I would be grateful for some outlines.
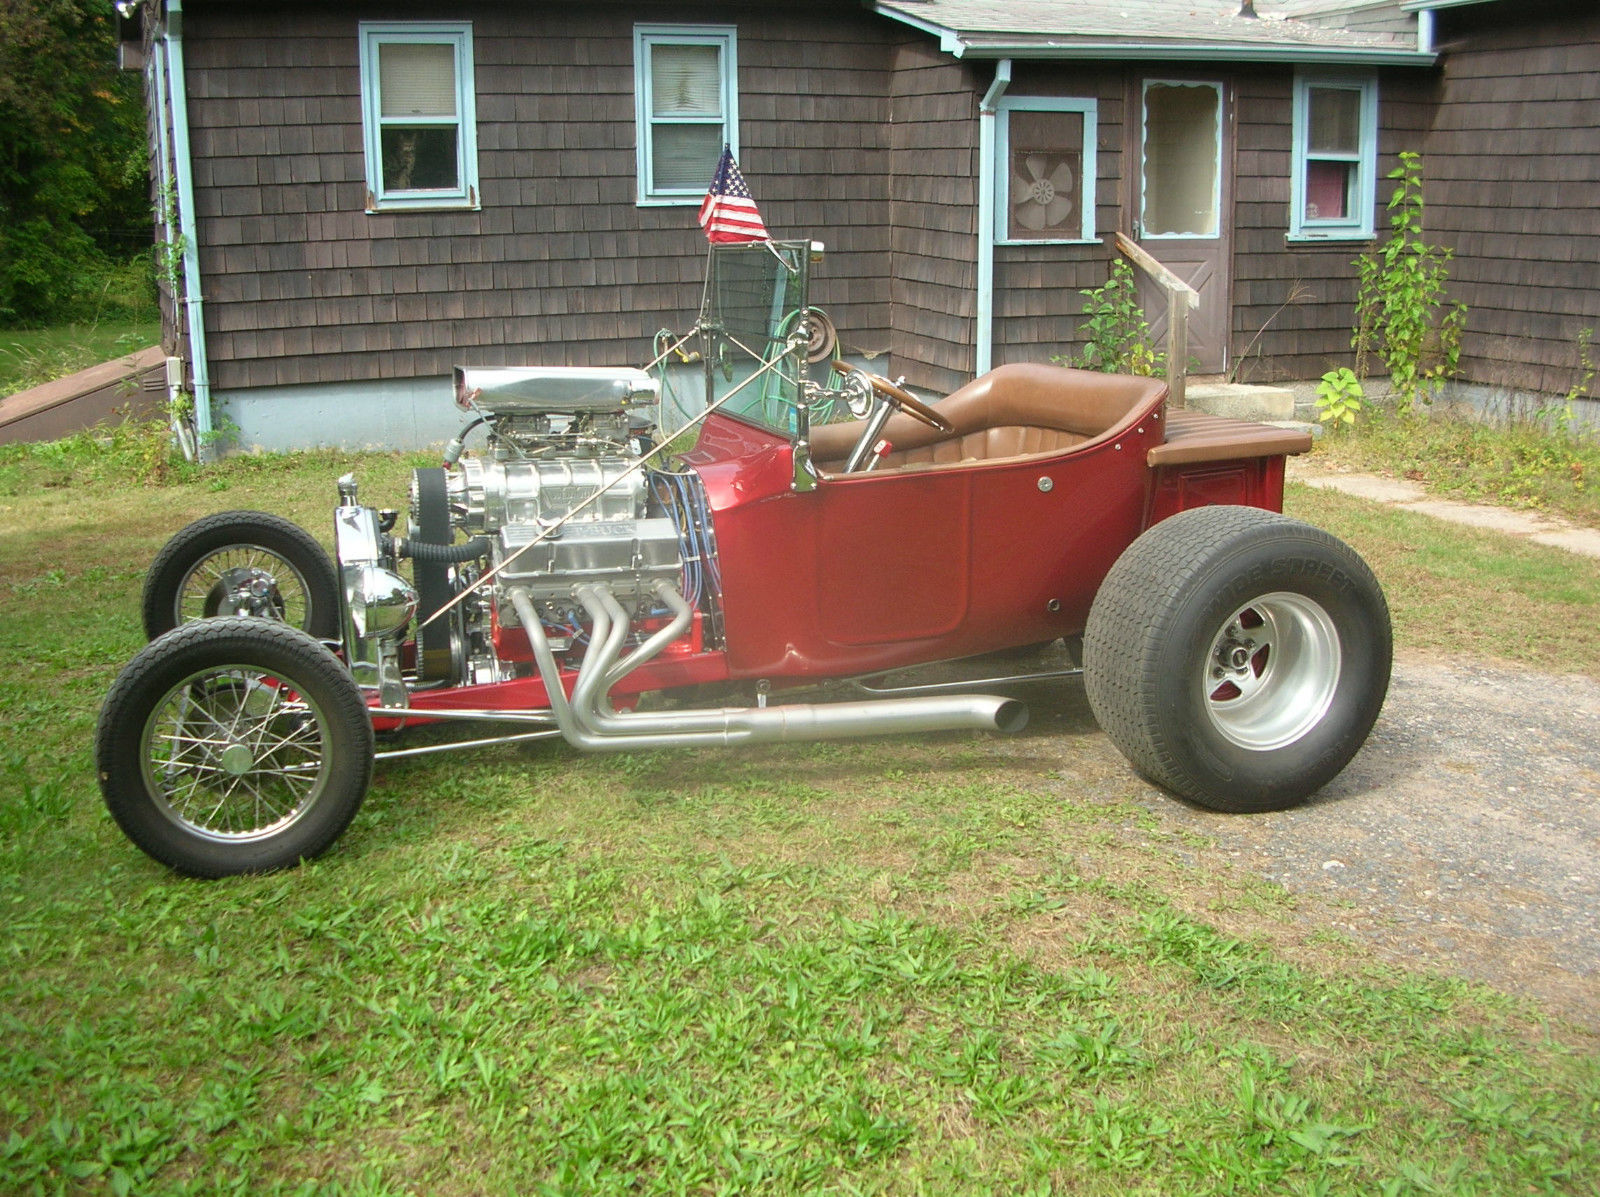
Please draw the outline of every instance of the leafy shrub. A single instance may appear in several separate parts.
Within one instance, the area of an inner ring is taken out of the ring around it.
[[[1402,152],[1401,165],[1387,175],[1399,183],[1389,201],[1391,235],[1381,248],[1357,260],[1358,291],[1352,347],[1356,350],[1356,375],[1365,378],[1367,357],[1376,352],[1388,369],[1398,410],[1408,414],[1418,403],[1429,404],[1445,380],[1457,373],[1461,333],[1467,310],[1463,303],[1448,304],[1445,293],[1452,250],[1427,243],[1422,237],[1424,208],[1421,156],[1413,152]]]
[[[1336,425],[1353,425],[1363,406],[1364,390],[1361,381],[1349,367],[1340,367],[1323,374],[1316,390],[1319,421]]]
[[[1081,291],[1085,299],[1083,332],[1088,340],[1082,351],[1072,359],[1072,364],[1081,368],[1110,373],[1127,373],[1144,376],[1158,376],[1165,371],[1165,355],[1154,347],[1143,310],[1138,301],[1136,283],[1132,269],[1122,257],[1111,260],[1108,280],[1102,287]]]

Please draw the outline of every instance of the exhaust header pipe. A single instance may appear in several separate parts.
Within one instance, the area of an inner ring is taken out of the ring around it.
[[[578,588],[577,597],[594,620],[590,649],[579,671],[570,703],[561,684],[560,673],[530,596],[520,586],[506,592],[529,635],[558,726],[566,740],[582,750],[599,751],[711,745],[718,746],[949,730],[1021,731],[1029,716],[1024,703],[998,696],[920,697],[822,704],[791,704],[760,708],[747,707],[621,714],[611,708],[605,692],[683,633],[693,613],[686,601],[670,583],[658,582],[657,592],[675,614],[672,622],[625,659],[619,655],[630,630],[626,614],[610,593],[595,584]]]

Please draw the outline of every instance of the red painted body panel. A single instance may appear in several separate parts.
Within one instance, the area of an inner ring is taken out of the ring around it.
[[[723,582],[725,628],[730,677],[815,677],[866,672],[1044,641],[1081,631],[1096,590],[1117,557],[1142,530],[1150,507],[1145,452],[1163,439],[1162,422],[1154,416],[1118,439],[1058,453],[943,468],[825,477],[812,492],[792,492],[792,449],[783,439],[720,415],[711,417],[699,444],[687,459],[704,478],[714,518]]]
[[[1187,508],[1221,504],[1247,505],[1274,511],[1282,511],[1285,467],[1285,457],[1274,455],[1157,468],[1152,471],[1151,504],[1146,526],[1150,526]]]

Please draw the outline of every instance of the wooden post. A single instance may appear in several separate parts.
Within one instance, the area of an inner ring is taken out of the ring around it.
[[[1170,406],[1176,409],[1184,409],[1186,400],[1187,342],[1187,312],[1198,307],[1198,294],[1185,282],[1130,238],[1119,232],[1115,236],[1116,248],[1152,277],[1166,295],[1168,320],[1166,337]]]
[[[1166,354],[1169,385],[1169,406],[1182,411],[1186,405],[1187,337],[1188,304],[1185,297],[1177,289],[1166,289],[1168,317]]]

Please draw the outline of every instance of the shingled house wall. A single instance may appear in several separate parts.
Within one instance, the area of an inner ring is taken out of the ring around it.
[[[993,69],[955,61],[924,40],[895,47],[891,87],[893,128],[892,292],[894,368],[913,384],[948,392],[971,378],[974,364],[976,260],[977,250],[978,102]]]
[[[1377,239],[1321,243],[1288,241],[1292,131],[1285,117],[1293,102],[1293,72],[1263,68],[1236,72],[1235,237],[1231,359],[1238,379],[1255,382],[1313,378],[1338,365],[1350,365],[1356,282],[1355,259],[1372,250]],[[1392,187],[1383,177],[1398,164],[1401,150],[1418,150],[1433,110],[1428,72],[1384,71],[1379,73],[1379,145],[1374,226],[1380,239],[1387,235],[1386,202]]]
[[[699,302],[706,247],[692,206],[637,206],[632,28],[637,20],[738,24],[741,163],[773,234],[825,241],[829,254],[813,275],[813,299],[835,319],[847,352],[883,358],[879,369],[941,392],[966,382],[975,366],[979,104],[995,65],[953,58],[928,39],[842,0],[818,3],[524,5],[356,3],[252,6],[188,0],[184,29],[201,269],[212,385],[217,393],[436,378],[457,364],[642,362],[658,329],[686,329]],[[1573,382],[1578,331],[1600,325],[1600,242],[1592,199],[1600,171],[1600,17],[1589,0],[1498,1],[1438,13],[1442,68],[1380,72],[1380,175],[1404,149],[1422,149],[1428,171],[1428,233],[1457,252],[1452,291],[1471,306],[1462,370],[1468,380],[1562,392]],[[1247,380],[1313,377],[1348,360],[1356,258],[1371,242],[1288,243],[1293,67],[1218,65],[1234,92],[1231,361]],[[358,46],[359,21],[443,18],[473,22],[481,211],[365,212]],[[1105,280],[1111,233],[1128,227],[1130,102],[1146,64],[1016,62],[1008,96],[1093,96],[1098,102],[1096,245],[996,246],[993,361],[1039,360],[1078,349],[1083,290]],[[1381,237],[1387,185],[1379,182],[1377,226]]]
[[[1462,347],[1462,376],[1477,383],[1560,394],[1579,381],[1578,335],[1585,328],[1600,330],[1600,8],[1593,0],[1523,0],[1439,11],[1435,37],[1443,55],[1434,120],[1423,142],[1428,236],[1455,251],[1449,292],[1470,307]]]
[[[659,8],[493,5],[450,5],[449,18],[473,21],[481,211],[365,212],[357,25],[360,20],[439,16],[437,7],[399,12],[394,5],[188,6],[186,41],[198,227],[213,386],[220,390],[443,375],[457,362],[583,364],[644,360],[658,328],[686,328],[699,304],[706,245],[693,206],[637,207],[632,24],[663,16]],[[888,61],[885,25],[842,3],[834,11],[738,8],[741,160],[773,235],[816,238],[830,247],[813,292],[852,342],[884,347],[889,333]],[[673,20],[732,23],[734,9],[674,10]]]

